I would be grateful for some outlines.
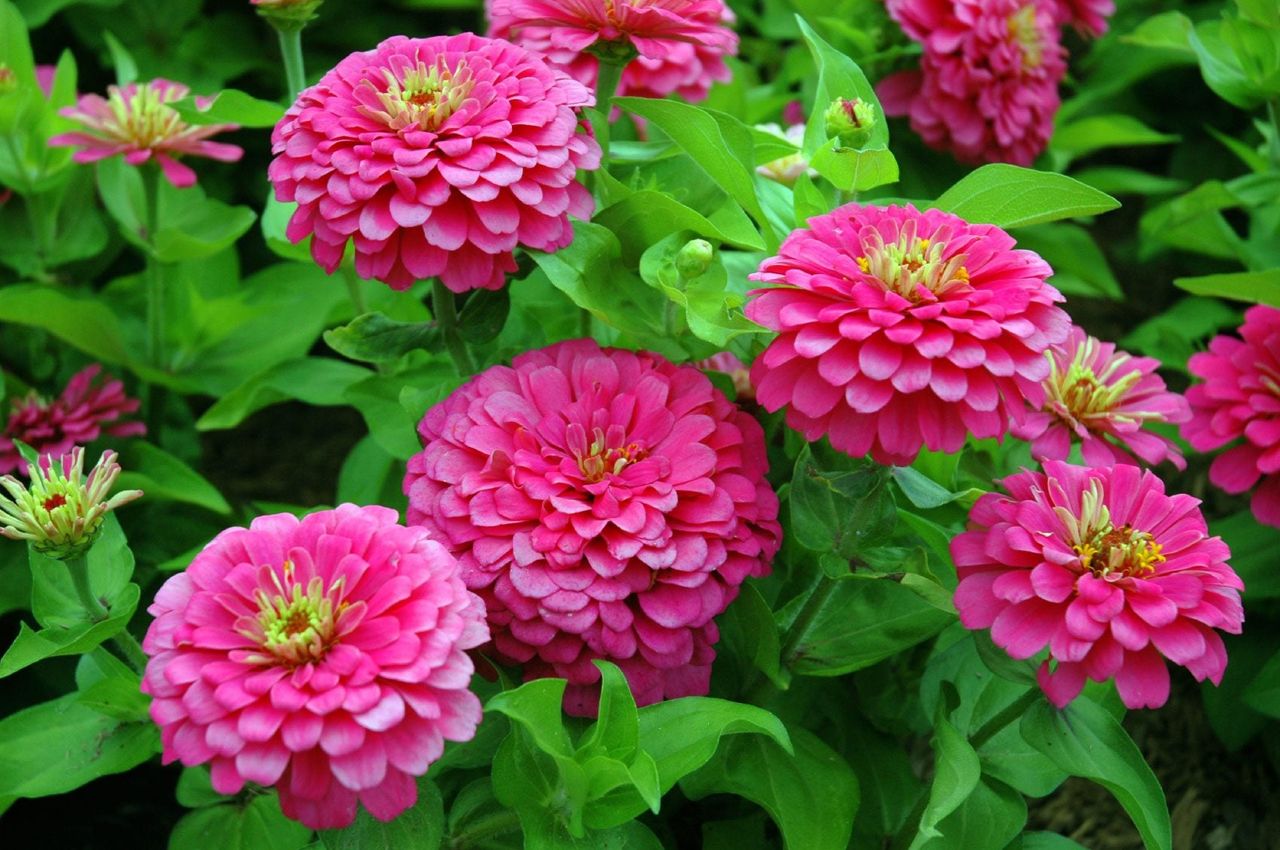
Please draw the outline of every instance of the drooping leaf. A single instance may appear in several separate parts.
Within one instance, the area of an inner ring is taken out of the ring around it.
[[[968,174],[936,200],[934,206],[972,222],[993,224],[1003,228],[1013,228],[1064,219],[1096,215],[1119,207],[1120,203],[1108,195],[1065,175],[1039,171],[1001,163],[985,165]]]

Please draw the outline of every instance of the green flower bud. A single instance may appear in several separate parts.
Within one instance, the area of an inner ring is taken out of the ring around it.
[[[829,106],[824,114],[826,134],[828,139],[837,138],[841,147],[859,149],[869,141],[876,119],[874,107],[858,98],[851,99],[837,98]]]
[[[708,241],[701,239],[694,239],[686,243],[678,252],[675,263],[678,274],[683,279],[693,279],[705,273],[713,261],[714,257],[714,248]]]
[[[323,0],[251,0],[258,14],[266,20],[277,30],[287,32],[301,30],[309,22],[316,17],[317,11]]]
[[[126,490],[107,497],[121,470],[113,451],[105,451],[86,478],[83,471],[85,450],[77,446],[70,454],[59,458],[49,458],[49,468],[46,472],[37,464],[28,464],[30,484],[25,485],[12,475],[0,476],[0,485],[11,497],[0,494],[0,536],[15,540],[25,540],[36,551],[59,560],[70,560],[85,555],[96,541],[107,513],[142,496],[141,490]]]

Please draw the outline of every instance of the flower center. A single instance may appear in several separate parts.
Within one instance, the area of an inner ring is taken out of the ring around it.
[[[1024,69],[1035,69],[1043,63],[1044,48],[1037,22],[1036,6],[1030,3],[1009,17],[1007,22],[1009,35],[1017,42],[1022,54],[1022,62]]]
[[[1068,508],[1060,505],[1054,509],[1075,542],[1071,548],[1080,556],[1081,567],[1099,578],[1118,577],[1147,578],[1155,572],[1158,565],[1165,562],[1162,547],[1150,533],[1135,529],[1126,524],[1117,528],[1111,520],[1109,509],[1104,503],[1102,485],[1095,479],[1082,495],[1080,511],[1076,515]]]
[[[1114,410],[1144,375],[1140,370],[1134,369],[1122,375],[1117,373],[1132,359],[1128,354],[1118,353],[1104,363],[1099,363],[1100,342],[1092,337],[1087,337],[1074,351],[1070,364],[1064,370],[1052,351],[1045,353],[1050,363],[1050,376],[1045,384],[1047,395],[1046,408],[1057,413],[1060,418],[1086,422],[1091,419],[1105,418],[1110,421],[1137,422],[1162,418],[1159,413],[1152,411],[1127,410],[1121,415]]]
[[[856,258],[861,271],[879,280],[887,289],[913,301],[941,294],[952,288],[969,283],[969,274],[964,265],[965,255],[960,254],[944,259],[945,242],[917,236],[914,222],[906,222],[896,242],[886,244],[878,230],[873,229],[863,240],[864,253]]]
[[[438,59],[432,67],[421,61],[398,77],[389,69],[382,70],[387,85],[385,90],[379,92],[370,80],[364,82],[375,89],[382,110],[360,108],[363,113],[385,123],[395,131],[413,127],[430,131],[438,130],[443,124],[464,102],[475,84],[468,66],[461,62],[452,70],[445,65],[443,59]]]
[[[276,592],[271,594],[260,588],[255,593],[259,611],[255,622],[238,628],[241,633],[258,641],[271,657],[287,666],[293,667],[320,660],[336,637],[337,615],[346,607],[346,603],[334,603],[341,596],[342,584],[341,578],[326,591],[323,579],[317,576],[310,579],[305,588],[294,578],[294,563],[286,561],[283,568],[283,581],[275,571],[271,572]]]
[[[130,142],[140,148],[152,148],[185,132],[189,129],[177,111],[166,104],[170,101],[180,99],[181,91],[170,87],[162,91],[151,85],[139,85],[129,90],[113,86],[109,87],[108,104],[112,117],[103,125],[103,130],[115,138]]]
[[[634,440],[623,445],[623,431],[621,426],[610,426],[607,433],[599,427],[594,428],[592,434],[592,442],[584,448],[585,438],[585,430],[579,444],[572,449],[578,468],[588,483],[596,483],[602,480],[608,475],[617,475],[629,465],[647,457],[647,450]],[[580,426],[576,426],[578,430],[582,430]]]
[[[64,494],[60,493],[56,493],[43,500],[43,506],[46,511],[51,511],[67,504],[67,500]]]

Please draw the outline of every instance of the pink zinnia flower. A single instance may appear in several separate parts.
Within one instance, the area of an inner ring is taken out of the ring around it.
[[[1056,0],[1059,23],[1064,26],[1072,26],[1083,35],[1097,37],[1101,36],[1108,30],[1108,20],[1115,11],[1115,0]]]
[[[1031,454],[1039,460],[1066,460],[1074,440],[1080,442],[1084,460],[1088,466],[1110,466],[1120,463],[1137,464],[1131,452],[1150,465],[1167,459],[1180,469],[1186,468],[1180,450],[1173,441],[1143,429],[1148,422],[1183,422],[1190,418],[1190,409],[1184,397],[1169,391],[1155,370],[1161,365],[1157,359],[1133,356],[1091,336],[1074,326],[1067,340],[1046,353],[1052,370],[1044,385],[1047,396],[1042,407],[1011,427],[1014,437],[1031,442]]]
[[[1051,701],[1062,708],[1079,694],[1087,678],[1102,682],[1112,678],[1126,707],[1160,707],[1168,698],[1170,679],[1162,656],[1188,669],[1196,679],[1220,682],[1228,659],[1218,629],[1237,635],[1242,627],[1241,580],[1228,564],[1229,550],[1220,538],[1210,537],[1197,500],[1187,495],[1166,495],[1161,479],[1132,465],[1090,469],[1050,460],[1042,473],[1025,470],[1001,482],[1010,495],[989,492],[976,502],[970,514],[970,530],[954,538],[950,547],[960,580],[954,599],[962,623],[970,629],[991,628],[991,639],[1016,659],[1029,658],[1048,646],[1049,656],[1040,667],[1039,682]]]
[[[888,9],[910,37],[924,45],[921,69],[893,74],[878,85],[877,92],[887,115],[909,116],[912,128],[932,147],[951,151],[961,162],[1001,162],[1030,165],[1052,136],[1054,116],[1060,104],[1058,85],[1066,71],[1065,50],[1061,47],[1055,0],[889,0]]]
[[[973,225],[940,210],[850,204],[809,220],[809,228],[794,231],[752,278],[775,286],[753,291],[746,316],[779,334],[751,367],[759,403],[771,412],[787,405],[787,423],[813,441],[828,435],[834,448],[855,456],[868,453],[881,464],[908,465],[923,447],[942,452],[958,452],[967,436],[1003,437],[1011,419],[1021,419],[1028,404],[1037,408],[1044,400],[1043,380],[1049,376],[1048,347],[1065,339],[1071,322],[1056,304],[1063,297],[1044,281],[1053,271],[1036,253],[1014,249],[1014,239],[994,225]]]
[[[660,98],[675,92],[688,101],[704,100],[713,82],[726,82],[732,77],[724,58],[737,53],[738,37],[728,26],[734,18],[723,0],[487,0],[491,35],[507,38],[545,56],[585,85],[595,88],[601,51],[623,56],[632,48],[639,54],[626,65],[616,94]]]
[[[59,110],[61,114],[82,124],[86,130],[61,134],[50,139],[49,145],[80,147],[73,158],[78,162],[87,163],[122,154],[126,162],[135,166],[154,159],[170,183],[179,189],[196,183],[196,172],[175,158],[184,155],[199,156],[226,162],[238,162],[244,151],[235,145],[209,141],[210,136],[239,128],[232,124],[188,125],[169,104],[187,97],[189,89],[181,84],[158,78],[149,83],[108,87],[108,98],[93,94],[81,95],[76,106]]]
[[[506,273],[516,270],[513,250],[517,244],[548,252],[568,245],[574,235],[567,216],[589,217],[594,204],[588,191],[575,180],[576,170],[599,167],[600,147],[580,125],[576,109],[595,103],[591,92],[529,51],[500,40],[465,34],[419,39],[392,37],[373,50],[351,54],[301,95],[274,130],[270,175],[278,199],[299,203],[286,233],[295,243],[312,234],[312,257],[330,273],[338,267],[349,239],[354,241],[358,273],[400,289],[436,275],[453,291],[502,288]]]
[[[755,390],[750,381],[749,369],[733,352],[724,351],[698,361],[692,364],[705,371],[713,371],[727,375],[731,380],[735,391],[736,399],[740,401],[755,401]]]
[[[778,500],[765,479],[767,463],[762,429],[754,419],[737,409],[696,368],[675,365],[656,354],[601,348],[592,340],[574,340],[517,356],[512,365],[488,368],[428,412],[418,428],[425,448],[408,462],[409,521],[424,525],[452,548],[462,566],[466,582],[486,600],[496,653],[504,660],[524,664],[525,678],[567,677],[566,709],[582,716],[596,712],[599,674],[591,660],[608,659],[623,669],[639,704],[707,692],[718,632],[713,619],[733,600],[746,576],[766,574],[779,544]]]
[[[42,457],[49,456],[60,457],[71,452],[74,447],[87,445],[105,434],[114,437],[127,437],[145,435],[145,423],[121,419],[139,408],[140,400],[126,396],[122,381],[108,376],[100,384],[95,381],[102,367],[94,363],[72,377],[57,399],[46,400],[33,393],[13,400],[10,415],[0,436],[0,475],[25,469],[25,464],[13,441],[18,440],[30,446]]]
[[[1251,509],[1259,521],[1280,528],[1280,309],[1260,304],[1248,309],[1239,332],[1243,340],[1219,334],[1210,342],[1208,351],[1191,356],[1188,366],[1190,373],[1205,380],[1186,391],[1193,417],[1182,428],[1182,435],[1196,451],[1208,452],[1239,439],[1239,443],[1215,458],[1209,470],[1210,481],[1230,494],[1252,492]]]
[[[257,517],[248,528],[229,528],[211,541],[186,570],[165,582],[149,611],[155,618],[142,645],[150,657],[141,689],[153,697],[149,713],[161,728],[164,763],[210,764],[213,787],[222,794],[237,794],[248,781],[278,788],[283,813],[314,829],[340,828],[354,821],[358,801],[379,820],[390,820],[416,802],[416,781],[441,754],[445,740],[470,740],[482,715],[478,698],[468,690],[474,666],[464,651],[487,641],[483,604],[463,586],[455,559],[423,529],[400,526],[395,510],[346,504],[299,519],[288,513]]]

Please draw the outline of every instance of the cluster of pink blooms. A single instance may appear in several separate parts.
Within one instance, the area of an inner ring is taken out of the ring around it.
[[[0,474],[21,472],[27,468],[14,441],[25,443],[42,456],[62,457],[76,446],[87,445],[103,435],[120,438],[145,435],[145,423],[124,418],[138,409],[140,401],[126,395],[122,381],[112,378],[97,382],[102,367],[96,364],[87,367],[73,376],[57,399],[46,400],[34,393],[13,400],[11,412],[0,436]]]
[[[600,61],[622,61],[634,55],[624,68],[616,94],[660,98],[674,93],[692,102],[706,98],[712,82],[727,82],[731,76],[724,59],[737,53],[738,37],[729,27],[734,15],[722,0],[486,0],[491,35],[510,40],[544,56],[585,85],[595,88]]]
[[[893,74],[876,88],[887,115],[908,116],[912,127],[931,147],[949,151],[964,163],[1003,162],[1029,166],[1048,143],[1060,102],[1058,86],[1066,71],[1066,52],[1061,43],[1061,26],[1068,23],[1090,34],[1101,34],[1114,5],[1108,0],[888,0],[888,10],[907,35],[924,47],[920,68]]]
[[[557,676],[567,678],[566,710],[594,715],[599,695],[596,659],[609,659],[623,670],[639,704],[707,692],[717,633],[714,620],[736,596],[744,578],[766,574],[779,544],[778,500],[765,479],[767,464],[762,430],[757,421],[731,404],[697,368],[675,365],[656,354],[601,348],[592,340],[575,340],[517,356],[512,365],[488,368],[427,413],[418,429],[425,449],[410,460],[405,481],[410,522],[425,526],[459,558],[465,582],[486,600],[496,653],[504,660],[523,664],[526,677]]]

